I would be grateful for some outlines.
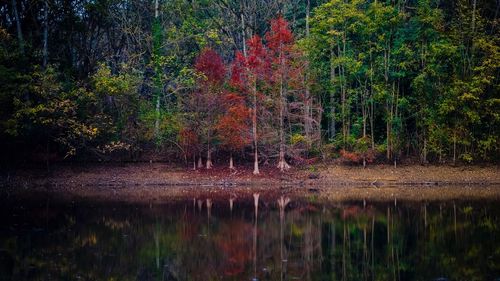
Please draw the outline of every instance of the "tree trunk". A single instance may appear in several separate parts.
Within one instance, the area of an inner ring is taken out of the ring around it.
[[[453,141],[453,163],[455,166],[456,162],[456,132],[454,132]]]
[[[343,86],[342,91],[342,108],[343,122],[343,126],[344,146],[345,146],[347,142],[347,138],[349,134],[349,129],[350,127],[349,120],[346,121],[346,117],[349,118],[348,113],[347,104],[347,84],[346,80],[347,80],[345,73],[345,63],[343,63],[342,66],[342,82]],[[343,43],[342,52],[342,56],[346,56],[346,31],[345,29],[342,38],[342,45]]]
[[[305,86],[304,109],[304,129],[305,135],[309,140],[311,133],[312,129],[310,109],[311,105],[310,96],[310,90],[308,81],[309,79],[308,70],[306,70],[304,77],[305,82]],[[309,24],[310,4],[310,0],[307,0],[306,11],[306,38],[309,38],[310,32]]]
[[[198,168],[202,168],[203,166],[202,157],[201,156],[201,152],[198,159]]]
[[[253,103],[252,126],[253,139],[254,151],[254,169],[253,174],[255,175],[260,174],[259,170],[258,159],[258,150],[257,143],[258,145],[257,134],[257,95],[256,82],[256,78],[254,78],[253,85]]]
[[[46,166],[47,172],[50,172],[50,142],[49,138],[47,138],[46,145]]]
[[[386,145],[387,143],[386,152],[386,157],[388,161],[391,157],[391,134],[392,108],[388,105],[390,105],[389,97],[386,97]],[[389,55],[390,49],[386,48],[384,51],[384,77],[386,89],[388,88],[389,74]]]
[[[372,53],[370,50],[370,98],[369,117],[370,121],[371,141],[371,146],[373,151],[375,148],[375,135],[374,130],[375,132],[374,125],[374,105],[373,84],[373,66],[372,57]]]
[[[243,12],[241,12],[241,17],[242,33],[242,37],[243,53],[245,58],[247,57],[246,42],[245,24],[244,19]]]
[[[330,80],[332,85],[332,89],[330,95],[330,120],[329,133],[329,137],[330,139],[334,139],[336,134],[335,108],[335,90],[333,86],[335,82],[336,77],[335,76],[335,67],[332,62],[330,65]],[[334,54],[333,47],[331,50],[331,61],[333,61]]]
[[[48,4],[48,0],[44,0],[44,14],[43,33],[43,45],[42,58],[43,56],[42,67],[45,69],[48,63],[48,11],[49,7]]]
[[[208,144],[207,151],[206,170],[207,169],[212,169],[213,165],[212,167],[211,154],[210,144]]]
[[[387,114],[386,127],[386,145],[387,143],[386,152],[386,157],[388,161],[391,157],[391,139],[390,141],[391,134],[391,130],[389,112],[390,112],[389,107],[388,101],[386,101],[386,110]]]
[[[234,167],[233,160],[232,151],[230,154],[229,168],[230,170],[234,170],[235,169]]]
[[[362,98],[361,105],[362,113],[363,133],[363,142],[367,141],[366,140],[367,114],[368,109],[367,98],[367,93],[368,91],[366,87],[366,82],[365,80],[365,85],[362,94]],[[363,168],[366,168],[366,151],[363,151]]]
[[[24,53],[24,43],[23,36],[20,19],[17,7],[17,2],[16,0],[12,0],[12,6],[14,17],[16,22],[16,26],[17,32],[18,42],[21,53]]]
[[[425,135],[424,136],[424,140],[423,155],[423,162],[426,163],[427,163],[427,141]]]
[[[476,15],[477,0],[473,0],[473,1],[472,5],[473,3],[472,16],[471,24],[472,36],[472,40],[474,39],[475,27],[475,20],[476,18],[475,13]]]
[[[154,133],[156,138],[160,137],[159,136],[159,132],[160,114],[160,92],[162,91],[158,91],[157,96],[155,112],[155,122]],[[158,21],[159,15],[159,0],[155,0],[155,21]],[[161,74],[157,73],[155,74],[158,76]]]
[[[342,126],[343,146],[345,147],[347,137],[346,118],[346,102],[345,87],[344,82],[345,78],[342,65],[340,64],[338,65],[339,73],[339,77],[341,97],[341,112]],[[338,52],[338,56],[340,57],[342,53],[340,46],[340,44],[337,45]]]
[[[159,132],[160,114],[160,95],[161,94],[157,93],[157,97],[155,111],[155,130],[154,128],[155,137],[158,138],[159,136]]]
[[[280,130],[279,159],[278,166],[277,166],[280,170],[282,172],[290,168],[288,164],[285,159],[285,155],[284,134],[283,122],[284,100],[284,88],[283,86],[284,78],[282,73],[280,80],[280,88],[279,107],[280,115],[279,113],[280,123]],[[280,56],[280,62],[282,61],[281,54]],[[283,62],[282,64],[282,68],[284,68]]]
[[[196,156],[194,153],[193,158],[193,170],[196,170]]]

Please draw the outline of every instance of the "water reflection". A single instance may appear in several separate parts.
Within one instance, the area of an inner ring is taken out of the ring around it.
[[[500,237],[498,203],[446,202],[415,204],[396,202],[375,205],[365,201],[351,204],[324,205],[303,201],[291,201],[285,197],[267,200],[256,194],[251,198],[245,199],[232,197],[220,202],[207,198],[196,198],[173,204],[159,206],[64,204],[16,205],[3,207],[0,231],[0,280],[494,280],[500,276]]]

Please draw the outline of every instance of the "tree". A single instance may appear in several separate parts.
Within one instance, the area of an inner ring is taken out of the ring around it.
[[[211,147],[214,136],[214,132],[216,128],[222,109],[223,86],[226,70],[221,57],[214,51],[208,48],[203,50],[196,60],[195,64],[195,68],[201,75],[198,80],[199,86],[195,93],[196,100],[191,101],[198,105],[197,110],[193,113],[200,115],[198,120],[202,125],[203,134],[207,147],[207,152],[206,169],[212,169],[212,162],[211,155],[213,147]]]
[[[106,116],[101,114],[90,116],[85,119],[78,115],[79,111],[86,105],[82,103],[78,103],[76,97],[80,97],[82,101],[85,101],[86,92],[78,89],[70,91],[63,91],[62,85],[57,80],[57,73],[51,66],[44,70],[36,69],[32,74],[32,79],[29,84],[22,90],[30,93],[30,100],[26,101],[22,101],[22,96],[15,98],[14,102],[15,110],[11,118],[8,122],[7,133],[13,136],[22,136],[28,138],[32,138],[42,144],[41,149],[45,149],[45,153],[47,168],[49,167],[49,156],[51,152],[50,145],[56,143],[58,148],[51,150],[56,153],[63,153],[65,158],[73,156],[81,149],[88,149],[88,143],[95,139],[102,133],[95,124],[101,122],[105,124],[107,120]]]
[[[196,156],[198,155],[199,151],[199,137],[196,133],[196,130],[188,129],[189,128],[184,128],[180,130],[179,135],[179,141],[180,145],[182,148],[186,163],[187,163],[188,159],[192,157],[193,163],[193,170],[196,170],[197,167],[196,162]]]
[[[285,161],[285,130],[284,126],[285,110],[287,106],[288,94],[288,87],[290,76],[290,67],[293,54],[292,52],[293,42],[294,41],[292,32],[288,27],[288,22],[281,17],[278,18],[271,21],[271,30],[266,35],[267,44],[269,51],[269,57],[271,60],[271,67],[273,71],[273,75],[272,79],[279,94],[277,95],[278,103],[279,137],[279,158],[277,166],[282,172],[290,168],[289,164]]]
[[[267,51],[264,47],[262,40],[259,36],[255,35],[247,42],[248,46],[247,56],[240,52],[236,52],[236,57],[234,61],[232,69],[231,84],[250,99],[252,114],[252,134],[254,150],[254,167],[253,174],[259,174],[258,145],[258,113],[259,103],[261,99],[258,89],[266,83],[269,72],[269,63],[267,59]]]
[[[234,93],[227,93],[224,98],[225,111],[219,121],[217,127],[217,134],[222,144],[230,153],[230,158],[229,167],[232,171],[234,169],[233,158],[233,152],[243,149],[246,145],[250,144],[250,135],[248,123],[250,116],[250,110],[245,106],[244,98]]]

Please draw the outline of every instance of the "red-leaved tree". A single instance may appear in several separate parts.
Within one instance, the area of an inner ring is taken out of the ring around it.
[[[179,143],[183,151],[186,163],[188,160],[188,158],[192,158],[193,162],[193,170],[196,170],[196,157],[199,152],[199,143],[200,145],[199,137],[195,130],[191,128],[182,128],[179,133]]]
[[[198,88],[189,102],[193,110],[192,114],[196,115],[195,117],[202,131],[201,133],[205,140],[207,147],[207,155],[206,168],[211,170],[212,166],[211,154],[212,152],[212,142],[214,138],[214,132],[218,123],[218,119],[223,111],[222,100],[224,95],[224,91],[223,87],[226,69],[222,59],[214,50],[206,48],[202,50],[195,63],[195,69],[200,75],[198,82]]]
[[[265,83],[270,72],[270,65],[267,56],[267,51],[264,46],[260,37],[255,35],[248,41],[247,45],[248,53],[244,54],[240,52],[236,52],[236,57],[233,64],[232,71],[231,83],[234,88],[249,97],[251,106],[252,134],[252,139],[254,150],[254,169],[253,174],[259,174],[258,149],[258,134],[257,130],[258,126],[257,122],[258,118],[259,94],[258,95],[259,84]]]
[[[292,32],[289,28],[288,22],[281,16],[271,21],[271,27],[270,32],[266,33],[265,37],[269,51],[269,56],[271,64],[272,72],[271,80],[273,89],[276,94],[278,112],[279,136],[279,158],[277,167],[282,171],[289,169],[290,167],[285,158],[286,151],[285,140],[285,130],[284,125],[285,111],[287,106],[289,85],[292,71],[292,64],[294,57],[293,47],[294,39]]]
[[[250,111],[246,105],[243,97],[235,93],[227,93],[224,98],[225,112],[219,120],[217,127],[217,134],[221,143],[230,153],[230,158],[229,167],[232,171],[234,169],[233,156],[233,152],[243,149],[246,145],[250,144],[250,136],[248,122],[250,118]]]

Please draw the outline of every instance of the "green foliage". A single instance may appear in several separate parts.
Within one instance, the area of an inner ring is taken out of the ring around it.
[[[52,5],[49,11],[48,42],[42,38],[45,24],[42,15],[30,11],[41,11],[38,1],[20,3],[20,35],[10,2],[0,3],[0,9],[6,15],[0,19],[0,133],[2,147],[7,151],[29,149],[38,151],[56,147],[61,156],[97,155],[99,159],[112,151],[138,151],[152,147],[156,149],[179,147],[180,132],[197,133],[201,142],[217,145],[226,141],[211,136],[210,124],[217,124],[220,113],[213,111],[222,103],[211,98],[227,90],[236,91],[235,85],[228,85],[229,72],[215,90],[202,87],[208,78],[194,67],[195,60],[204,48],[216,50],[225,65],[236,59],[234,53],[243,48],[243,39],[251,34],[263,37],[265,47],[274,41],[264,35],[269,28],[269,19],[276,17],[278,10],[283,8],[293,30],[296,43],[287,50],[297,58],[290,62],[289,76],[283,84],[276,83],[277,56],[262,59],[275,67],[258,74],[266,77],[258,80],[258,123],[259,147],[264,159],[273,157],[278,138],[276,113],[279,103],[274,95],[282,85],[286,91],[286,113],[283,119],[288,149],[295,158],[323,154],[335,158],[341,150],[359,155],[384,154],[391,162],[406,156],[420,156],[421,162],[458,160],[468,163],[500,160],[500,38],[494,11],[498,6],[495,2],[458,0],[452,5],[433,0],[397,1],[340,0],[300,2],[286,1],[275,7],[255,2],[256,7],[243,6],[237,1],[224,1],[216,5],[211,1],[161,0],[157,18],[151,7],[141,2],[99,1],[73,5]],[[304,118],[305,88],[309,99],[309,110],[316,132],[307,134]],[[311,5],[309,21],[310,30],[306,30],[306,3]],[[202,107],[197,95],[201,89],[206,90],[206,98]],[[247,92],[241,92],[246,107],[252,103]],[[250,141],[242,141],[245,150],[251,147]],[[48,43],[47,57],[44,57],[44,43]],[[320,148],[321,138],[328,142]],[[47,58],[50,64],[42,66]]]
[[[116,96],[125,95],[135,90],[134,79],[130,74],[126,73],[115,75],[111,75],[111,69],[107,66],[101,63],[97,71],[92,77],[93,85],[95,90],[98,95],[105,96]]]
[[[81,120],[78,115],[79,106],[76,101],[79,91],[64,91],[61,85],[58,81],[57,73],[51,66],[44,70],[36,68],[31,75],[31,80],[26,88],[25,97],[15,97],[13,103],[15,110],[12,116],[8,121],[9,125],[6,132],[13,136],[20,136],[37,139],[43,142],[53,142],[57,143],[64,154],[65,158],[76,154],[78,149],[82,148],[85,142],[93,141],[100,133],[97,127],[87,120]]]

